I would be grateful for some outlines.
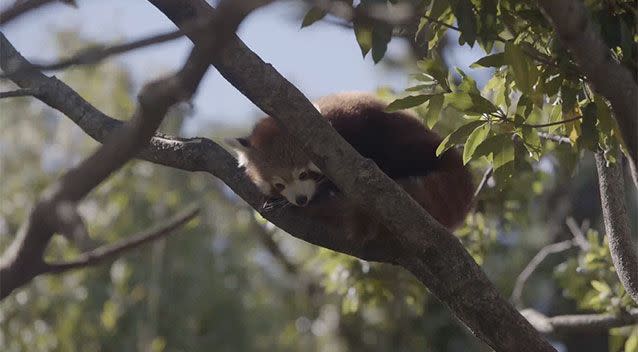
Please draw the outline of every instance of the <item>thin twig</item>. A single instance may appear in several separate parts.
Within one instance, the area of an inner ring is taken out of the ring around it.
[[[37,95],[37,89],[25,88],[23,89],[19,89],[11,91],[1,92],[0,93],[0,99],[15,97],[20,97],[33,96]]]
[[[428,20],[429,22],[437,24],[445,27],[449,29],[451,29],[455,31],[460,32],[460,28],[446,23],[430,16],[424,14],[420,16]]]
[[[196,216],[200,210],[198,206],[190,206],[185,210],[176,215],[164,222],[155,226],[154,228],[143,231],[117,243],[103,246],[82,254],[76,259],[67,262],[57,263],[47,263],[43,273],[58,273],[70,270],[93,266],[100,264],[106,261],[113,260],[120,256],[123,253],[145,244],[167,236],[174,232],[174,230],[184,225]]]
[[[567,123],[582,119],[584,117],[582,116],[577,116],[575,117],[559,121],[552,122],[541,124],[537,124],[517,123],[513,122],[515,121],[509,121],[514,123],[518,126],[524,127],[539,128],[549,127]]]
[[[208,21],[204,19],[199,19],[190,23],[183,28],[135,40],[117,45],[85,49],[68,58],[50,63],[32,63],[27,66],[19,66],[10,71],[0,74],[0,78],[5,78],[34,69],[46,71],[51,71],[64,69],[76,65],[81,65],[94,64],[108,57],[153,45],[162,43],[180,38],[188,34],[194,33],[207,27]]]
[[[522,295],[525,285],[529,278],[548,255],[565,251],[571,248],[575,245],[574,241],[570,240],[559,242],[545,246],[535,255],[517,278],[515,284],[511,297],[512,302],[519,308],[523,307]]]
[[[493,172],[493,166],[492,168],[491,166],[486,169],[480,182],[476,188],[475,192],[474,193],[473,198],[476,199],[484,187],[490,177],[492,176]]]
[[[584,251],[589,250],[590,246],[586,238],[585,234],[589,225],[587,222],[584,222],[582,226],[579,227],[574,218],[570,217],[566,218],[566,223],[577,245]]]
[[[499,109],[499,113],[490,114],[494,116],[501,120],[505,122],[510,123],[518,127],[542,128],[554,126],[563,124],[575,121],[575,120],[579,120],[583,118],[583,116],[578,116],[571,118],[559,121],[552,122],[540,124],[532,124],[517,122],[513,119],[507,118],[506,114]]]
[[[542,132],[538,132],[539,137],[545,139],[553,141],[559,143],[572,144],[572,141],[567,137],[553,134],[540,131]]]
[[[638,323],[638,309],[633,309],[618,315],[608,314],[590,314],[568,315],[549,317],[533,309],[525,309],[520,312],[539,332],[547,334],[561,334],[575,332],[603,332],[616,327],[630,326],[634,324]]]
[[[21,1],[15,0],[14,4],[0,14],[0,25],[3,25],[28,12],[46,4],[47,4],[52,2],[56,0],[25,0]]]

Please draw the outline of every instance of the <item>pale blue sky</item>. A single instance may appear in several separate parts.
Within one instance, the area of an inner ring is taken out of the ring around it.
[[[320,23],[304,29],[299,28],[301,9],[300,2],[287,1],[273,5],[255,12],[242,24],[239,34],[249,47],[277,69],[311,99],[335,92],[351,90],[371,91],[380,86],[387,86],[401,92],[408,84],[406,73],[388,70],[384,65],[374,65],[370,57],[363,60],[352,31],[329,24]],[[26,57],[35,60],[54,60],[57,52],[53,34],[57,31],[75,29],[84,37],[101,42],[138,38],[173,29],[172,23],[146,1],[116,0],[106,1],[82,0],[78,9],[62,5],[52,5],[24,16],[2,29],[7,36]],[[194,99],[196,114],[189,124],[189,130],[194,133],[199,122],[212,121],[242,126],[259,115],[258,109],[224,80],[219,74],[212,69],[207,75]],[[121,55],[116,59],[131,70],[138,85],[163,73],[180,67],[191,46],[187,39],[182,39]],[[465,67],[481,55],[481,49],[451,52],[448,59],[453,65]],[[400,55],[408,49],[404,41],[395,39],[390,43],[389,54]],[[8,2],[3,0],[3,7]]]

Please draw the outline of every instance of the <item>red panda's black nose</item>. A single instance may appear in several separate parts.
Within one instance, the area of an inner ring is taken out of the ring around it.
[[[297,196],[295,200],[296,200],[297,205],[302,206],[303,206],[307,203],[308,199],[308,197],[304,195],[300,195],[302,196]]]

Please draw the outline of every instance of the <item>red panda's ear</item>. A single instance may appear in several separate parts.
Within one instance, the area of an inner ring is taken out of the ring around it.
[[[224,139],[224,142],[229,146],[238,152],[244,152],[251,148],[250,142],[247,138],[241,137],[243,138],[228,138]]]
[[[249,161],[248,154],[249,150],[252,148],[250,142],[248,138],[227,138],[223,141],[229,146],[237,153],[238,163],[239,167],[244,167],[248,165]]]

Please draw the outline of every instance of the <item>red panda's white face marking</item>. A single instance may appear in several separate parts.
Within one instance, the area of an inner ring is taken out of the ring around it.
[[[226,143],[232,147],[237,153],[239,166],[245,168],[247,174],[264,195],[273,196],[282,196],[290,203],[297,206],[305,206],[314,198],[319,183],[323,178],[321,171],[314,163],[310,162],[303,152],[286,138],[281,137],[265,145],[252,145],[247,138],[227,139]]]
[[[300,206],[306,206],[313,198],[317,189],[317,177],[312,175],[317,173],[309,167],[306,168],[294,169],[288,179],[288,182],[282,177],[275,176],[272,183],[277,191],[291,203]]]

